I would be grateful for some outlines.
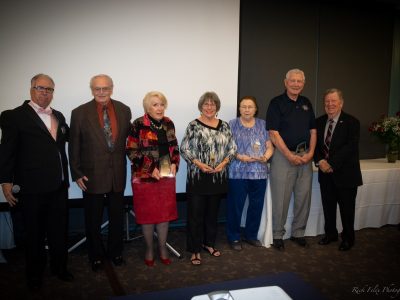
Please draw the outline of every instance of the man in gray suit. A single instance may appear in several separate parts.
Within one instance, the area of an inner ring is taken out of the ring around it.
[[[101,270],[106,256],[117,266],[124,264],[122,256],[123,242],[123,211],[124,191],[126,183],[126,161],[125,146],[130,127],[131,113],[130,108],[122,103],[111,98],[113,91],[113,80],[107,75],[101,74],[93,77],[90,82],[90,86],[94,99],[72,110],[69,149],[70,166],[72,178],[83,192],[85,219],[85,227],[89,258],[94,272]],[[101,225],[105,199],[108,203],[109,228],[107,251],[103,248],[101,233]]]

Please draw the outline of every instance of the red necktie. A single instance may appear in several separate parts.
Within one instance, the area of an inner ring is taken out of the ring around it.
[[[329,119],[329,124],[328,128],[324,142],[323,150],[325,158],[326,159],[328,159],[329,155],[329,149],[331,141],[333,128],[333,124],[334,120],[333,119]]]

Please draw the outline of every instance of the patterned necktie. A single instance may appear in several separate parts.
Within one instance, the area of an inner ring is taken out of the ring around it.
[[[111,123],[108,112],[107,106],[104,106],[103,109],[103,114],[104,128],[103,126],[105,136],[109,149],[112,149],[114,145],[112,137],[112,132]]]
[[[332,136],[333,124],[334,120],[333,119],[329,119],[329,124],[325,139],[323,149],[324,155],[326,160],[329,156],[329,149],[331,141]]]

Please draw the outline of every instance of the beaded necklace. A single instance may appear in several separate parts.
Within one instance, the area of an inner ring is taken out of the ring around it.
[[[164,127],[162,127],[162,123],[159,124],[161,125],[156,125],[149,117],[150,122],[152,127],[158,130],[160,130]]]

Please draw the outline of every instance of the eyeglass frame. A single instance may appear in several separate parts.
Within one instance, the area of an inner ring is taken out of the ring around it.
[[[113,86],[110,86],[106,87],[92,87],[93,94],[94,93],[100,93],[104,92],[108,93],[112,91],[113,90]]]
[[[33,86],[32,88],[39,92],[46,92],[51,94],[54,93],[54,88],[41,86]]]

